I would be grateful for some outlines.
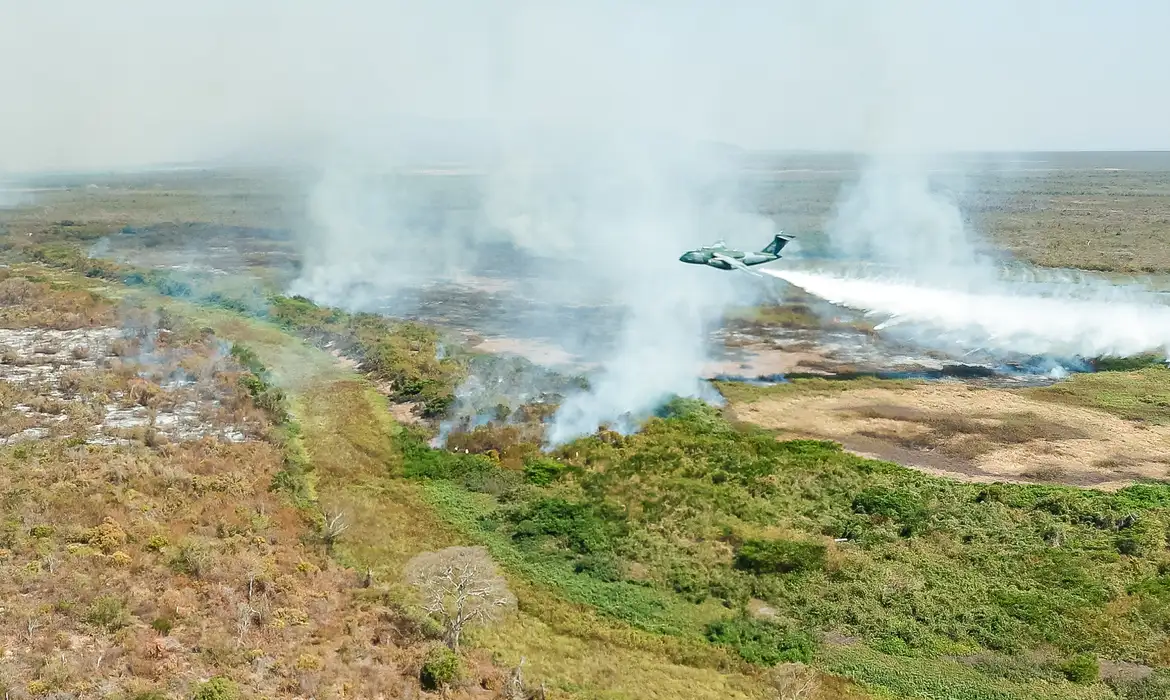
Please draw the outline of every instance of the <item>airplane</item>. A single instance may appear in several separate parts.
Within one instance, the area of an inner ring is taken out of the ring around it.
[[[679,258],[680,262],[706,265],[724,270],[738,269],[760,277],[760,275],[748,267],[775,261],[781,257],[780,252],[794,237],[779,232],[774,238],[761,252],[746,252],[727,247],[722,239],[711,245],[688,251]]]

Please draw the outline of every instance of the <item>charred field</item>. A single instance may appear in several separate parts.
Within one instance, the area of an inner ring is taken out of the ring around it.
[[[435,697],[696,698],[1154,698],[1170,692],[1170,484],[1170,374],[1158,356],[1088,359],[1071,374],[1053,372],[1049,357],[984,355],[919,346],[877,328],[877,320],[779,284],[704,329],[708,354],[694,371],[720,393],[722,405],[685,398],[666,402],[633,434],[603,429],[550,449],[543,436],[557,405],[589,385],[623,325],[622,309],[547,293],[557,263],[505,243],[444,250],[451,263],[416,275],[404,250],[400,285],[342,287],[329,301],[301,296],[295,285],[306,265],[304,175],[261,171],[182,171],[21,183],[35,191],[0,212],[0,496],[5,504],[0,566],[8,603],[0,617],[0,687],[11,697]],[[1047,168],[1020,175],[985,174],[964,210],[996,246],[1031,264],[1164,280],[1169,273],[1170,163],[1126,154],[1046,154]],[[441,632],[403,576],[415,556],[457,545],[479,546],[495,562],[519,604],[507,617],[472,629],[459,653],[444,657]],[[823,233],[838,191],[856,165],[824,157],[795,167],[758,163],[753,178],[760,211],[806,242],[792,262],[804,266],[833,254]],[[471,176],[399,174],[432,194],[437,224],[459,232]]]

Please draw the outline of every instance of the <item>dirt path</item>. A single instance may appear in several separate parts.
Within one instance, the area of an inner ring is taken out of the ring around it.
[[[938,383],[913,387],[869,388],[836,393],[799,393],[766,397],[732,406],[737,418],[791,435],[837,440],[854,453],[898,463],[935,474],[974,481],[1010,481],[1036,483],[1058,483],[1112,490],[1142,479],[1166,479],[1170,470],[1170,426],[1157,426],[1128,421],[1097,410],[1037,401],[1007,390],[975,388],[959,384]]]

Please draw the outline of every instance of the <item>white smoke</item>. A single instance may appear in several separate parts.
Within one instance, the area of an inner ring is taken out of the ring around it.
[[[932,284],[946,286],[970,286],[988,282],[993,269],[987,257],[977,250],[977,237],[964,221],[958,201],[966,177],[939,157],[883,155],[872,159],[862,172],[858,182],[845,190],[827,230],[833,245],[852,259],[865,261],[895,269],[901,274]]]
[[[978,233],[964,219],[961,204],[964,164],[940,159],[879,157],[870,163],[855,186],[847,190],[828,230],[832,245],[848,262],[835,269],[774,269],[763,271],[834,303],[883,318],[877,329],[886,329],[921,345],[963,352],[977,350],[1006,354],[1042,355],[1063,358],[1134,355],[1146,352],[1170,352],[1170,307],[1138,284],[1118,285],[1083,274],[1038,270],[1025,265],[1003,263],[988,252]]]
[[[1128,300],[1109,299],[1101,292],[1099,298],[1083,298],[1087,289],[1057,285],[1054,289],[1007,281],[985,289],[968,291],[926,286],[912,281],[879,277],[857,278],[831,273],[790,270],[764,270],[770,274],[836,304],[886,317],[879,329],[905,323],[901,330],[919,338],[924,344],[947,345],[956,350],[983,350],[1006,354],[1047,355],[1062,358],[1135,355],[1147,352],[1170,353],[1170,307],[1153,301]]]
[[[326,171],[314,193],[312,208],[316,227],[308,239],[305,269],[291,290],[322,302],[349,308],[372,309],[417,286],[452,280],[475,269],[479,256],[492,244],[505,243],[516,252],[502,271],[534,301],[566,307],[605,307],[618,319],[614,334],[590,342],[591,328],[574,327],[562,317],[508,318],[511,331],[524,336],[572,339],[581,362],[601,367],[590,379],[590,390],[566,397],[546,436],[554,446],[610,423],[627,431],[672,395],[718,399],[699,377],[707,354],[708,332],[732,303],[750,303],[763,288],[748,277],[678,262],[681,252],[723,237],[731,244],[758,250],[775,233],[771,221],[750,211],[736,196],[737,173],[721,155],[699,144],[612,132],[525,140],[512,134],[499,155],[478,165],[474,176],[455,177]]]

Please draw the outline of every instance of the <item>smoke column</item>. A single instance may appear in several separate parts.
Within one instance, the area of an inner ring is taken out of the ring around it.
[[[940,159],[878,157],[864,170],[855,186],[847,190],[827,231],[832,244],[850,263],[835,269],[769,269],[764,271],[831,302],[884,318],[879,327],[924,346],[960,352],[982,350],[1003,355],[1020,354],[1064,358],[1132,355],[1147,352],[1170,353],[1170,308],[1151,292],[1136,285],[1114,285],[1103,280],[1001,263],[981,247],[977,234],[964,222],[958,196],[963,170],[943,169]]]
[[[591,389],[568,396],[552,420],[546,439],[552,446],[592,432],[605,423],[627,432],[671,395],[720,399],[699,377],[707,352],[708,332],[731,303],[751,303],[762,288],[749,277],[678,263],[681,252],[719,238],[745,247],[760,248],[775,233],[771,221],[753,213],[738,199],[735,163],[709,147],[683,141],[653,139],[637,134],[607,132],[555,136],[552,140],[511,138],[469,177],[399,176],[355,168],[326,171],[313,195],[312,210],[317,229],[307,240],[306,267],[291,290],[328,304],[368,309],[418,286],[452,280],[475,269],[479,256],[492,245],[505,244],[515,251],[503,274],[530,298],[567,307],[590,306],[610,308],[618,319],[616,333],[578,349],[584,362],[600,367],[590,379]],[[521,337],[568,337],[591,329],[556,326],[557,320],[540,319],[532,321],[514,320],[513,332]]]

